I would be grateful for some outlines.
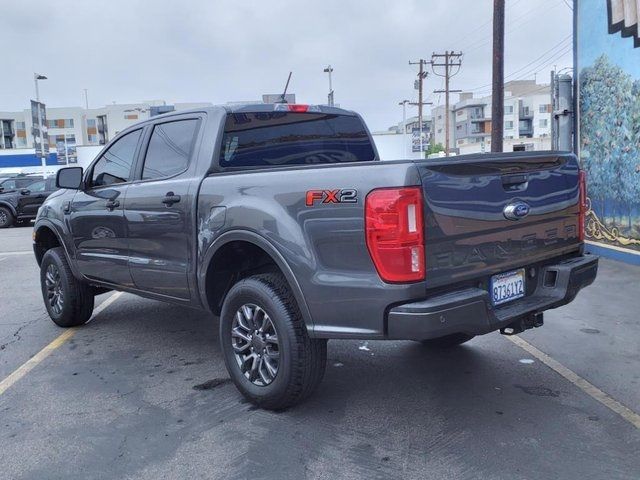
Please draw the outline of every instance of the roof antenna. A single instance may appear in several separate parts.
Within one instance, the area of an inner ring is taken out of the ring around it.
[[[288,103],[285,97],[289,84],[292,74],[292,72],[290,71],[284,90],[279,101],[275,103]]]

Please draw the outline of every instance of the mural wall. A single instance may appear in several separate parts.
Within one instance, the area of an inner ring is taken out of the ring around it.
[[[638,17],[640,13],[640,0],[576,0],[576,66],[578,78],[578,148],[581,161],[587,172],[589,207],[586,229],[587,239],[613,246],[640,251],[640,43],[638,39]]]

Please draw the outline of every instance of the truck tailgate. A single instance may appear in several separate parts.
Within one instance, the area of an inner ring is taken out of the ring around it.
[[[479,278],[514,269],[579,249],[580,241],[578,232],[579,212],[579,167],[574,154],[540,153],[523,154],[489,154],[439,160],[421,160],[416,163],[422,182],[425,206],[425,241],[426,281],[429,288],[475,278]],[[518,205],[518,216],[510,214],[508,207],[512,210]]]

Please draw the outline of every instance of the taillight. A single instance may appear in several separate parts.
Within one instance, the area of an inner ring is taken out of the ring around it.
[[[368,249],[377,271],[381,278],[387,282],[411,282],[425,279],[425,261],[422,193],[421,187],[403,187],[378,189],[372,191],[367,195],[365,203],[366,227],[366,240]]]
[[[586,171],[580,169],[579,174],[579,210],[578,231],[579,241],[585,241],[585,222],[587,206],[586,174]]]

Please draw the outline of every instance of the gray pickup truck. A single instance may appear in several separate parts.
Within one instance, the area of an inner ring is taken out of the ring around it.
[[[543,324],[543,311],[569,303],[581,289],[594,281],[598,260],[583,252],[585,181],[574,154],[551,152],[477,155],[433,160],[380,161],[372,139],[359,114],[337,108],[294,104],[267,104],[209,108],[158,116],[128,128],[111,141],[85,171],[78,167],[60,169],[56,178],[59,189],[40,207],[34,229],[34,252],[41,269],[42,292],[49,315],[59,327],[84,325],[92,314],[95,296],[113,289],[204,310],[219,316],[221,349],[232,381],[249,400],[265,408],[281,409],[301,401],[315,389],[324,375],[328,339],[413,340],[435,347],[451,347],[493,330],[512,335]]]

